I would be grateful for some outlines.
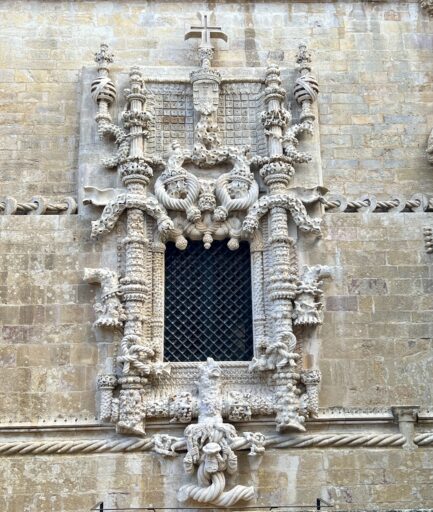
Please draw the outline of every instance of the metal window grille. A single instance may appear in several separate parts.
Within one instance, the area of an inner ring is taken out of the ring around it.
[[[185,251],[178,250],[173,243],[167,243],[165,262],[165,361],[184,362],[202,361],[211,356],[218,361],[243,361],[252,359],[253,347],[250,250],[248,242],[241,242],[239,249],[232,251],[227,248],[227,241],[214,241],[210,249],[204,249],[202,241],[190,241]]]

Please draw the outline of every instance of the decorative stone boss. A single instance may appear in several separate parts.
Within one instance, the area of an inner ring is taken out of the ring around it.
[[[96,119],[99,135],[113,138],[118,150],[113,157],[103,160],[104,167],[117,170],[124,189],[101,192],[94,188],[88,202],[100,203],[95,196],[111,196],[98,220],[92,223],[92,238],[99,238],[109,233],[118,222],[124,222],[126,234],[119,246],[119,269],[85,269],[85,279],[101,283],[101,298],[95,306],[97,328],[114,329],[119,336],[114,367],[109,374],[99,376],[101,420],[114,422],[118,432],[145,436],[145,421],[164,418],[172,422],[186,423],[185,436],[187,453],[183,462],[187,473],[197,471],[198,484],[184,485],[179,492],[181,502],[189,499],[218,506],[229,506],[241,499],[252,500],[255,489],[238,485],[229,491],[225,491],[225,473],[233,474],[238,466],[234,448],[250,446],[253,455],[262,454],[264,436],[258,432],[238,434],[234,426],[223,420],[248,422],[253,417],[274,417],[278,431],[286,430],[305,431],[305,417],[317,414],[320,372],[303,351],[309,334],[301,328],[321,324],[321,280],[328,272],[321,266],[299,268],[297,243],[292,234],[298,231],[320,237],[320,219],[310,217],[305,207],[319,200],[320,186],[310,190],[290,187],[297,164],[310,162],[311,156],[297,149],[300,135],[313,133],[315,121],[312,105],[318,96],[318,84],[311,72],[311,57],[305,45],[300,46],[297,58],[299,72],[293,95],[300,108],[298,123],[293,124],[291,112],[285,108],[286,95],[277,65],[269,65],[264,79],[257,79],[254,85],[265,110],[260,114],[268,149],[262,154],[250,155],[248,147],[223,145],[224,132],[219,131],[217,112],[223,80],[219,72],[211,67],[213,55],[212,36],[228,40],[219,27],[210,26],[210,13],[203,13],[200,27],[192,27],[186,38],[200,36],[198,51],[200,67],[191,73],[192,101],[195,112],[194,143],[193,148],[183,147],[175,140],[171,141],[167,159],[149,153],[149,140],[162,129],[165,122],[152,107],[153,98],[138,67],[131,68],[122,125],[112,123],[110,108],[117,96],[116,87],[108,75],[113,56],[105,43],[96,55],[99,73],[90,90],[98,108]],[[230,250],[237,250],[240,240],[250,241],[252,267],[252,300],[255,357],[249,364],[232,362],[218,364],[211,358],[205,363],[163,363],[164,329],[164,250],[167,241],[174,241],[178,250],[185,250],[189,240],[202,240],[207,249],[215,239],[227,239]],[[185,442],[166,434],[158,434],[155,438],[155,451],[172,456]],[[250,87],[254,80],[237,78],[232,87]],[[264,192],[259,196],[259,180]]]

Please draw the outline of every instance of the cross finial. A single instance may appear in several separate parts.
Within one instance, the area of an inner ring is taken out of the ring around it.
[[[211,17],[213,13],[210,11],[198,12],[198,17],[201,22],[201,26],[191,26],[189,31],[185,34],[185,40],[192,38],[201,38],[200,48],[213,48],[211,42],[211,38],[219,39],[223,39],[226,43],[228,39],[226,34],[222,31],[221,27],[215,26],[211,26],[210,23]]]

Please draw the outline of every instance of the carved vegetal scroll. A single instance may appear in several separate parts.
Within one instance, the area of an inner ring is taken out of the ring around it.
[[[198,479],[181,487],[179,501],[191,500],[223,507],[255,498],[253,487],[239,485],[226,489],[226,477],[237,472],[237,459],[234,450],[240,441],[250,447],[252,456],[260,456],[264,450],[264,436],[259,432],[238,433],[233,423],[248,422],[257,417],[274,419],[278,430],[304,431],[306,418],[317,415],[320,372],[317,367],[303,368],[303,345],[298,335],[306,326],[315,327],[322,322],[322,279],[330,275],[327,267],[306,265],[300,257],[297,236],[321,237],[320,219],[310,216],[309,207],[321,198],[320,182],[313,190],[290,186],[298,164],[308,164],[313,156],[299,149],[301,136],[313,134],[315,125],[314,104],[318,94],[317,81],[311,73],[311,57],[305,45],[300,46],[297,59],[299,74],[295,81],[293,94],[298,106],[299,122],[293,124],[278,66],[270,65],[256,87],[262,92],[265,110],[255,116],[262,123],[267,142],[267,154],[251,154],[248,146],[224,144],[217,116],[223,78],[211,65],[214,52],[211,37],[227,38],[220,27],[212,26],[209,13],[203,13],[198,27],[192,27],[185,37],[201,37],[198,51],[200,67],[191,73],[192,107],[195,111],[194,145],[184,148],[178,140],[170,140],[168,154],[155,155],[148,153],[149,141],[155,130],[154,100],[139,68],[131,67],[121,126],[114,124],[110,114],[111,105],[120,97],[108,72],[114,57],[105,44],[96,55],[98,74],[91,87],[91,94],[98,107],[96,118],[99,136],[113,139],[116,149],[115,154],[103,160],[104,167],[117,170],[123,188],[103,190],[87,185],[87,202],[105,206],[100,218],[92,223],[92,238],[118,237],[113,231],[118,223],[126,234],[119,242],[119,269],[86,269],[84,277],[88,282],[101,284],[101,296],[95,308],[97,316],[95,327],[115,330],[121,334],[112,372],[99,376],[100,416],[103,421],[115,423],[117,432],[144,436],[146,423],[154,421],[184,424],[187,450],[184,460],[185,471]],[[254,357],[250,364],[205,362],[179,365],[163,362],[164,340],[164,252],[167,241],[174,241],[178,250],[186,249],[189,240],[201,240],[205,249],[210,248],[214,240],[225,240],[232,251],[238,250],[240,240],[249,241],[251,250]],[[174,456],[180,440],[162,432],[155,437],[154,450],[163,456]],[[230,87],[236,90],[240,79]],[[259,193],[260,179],[264,192]]]

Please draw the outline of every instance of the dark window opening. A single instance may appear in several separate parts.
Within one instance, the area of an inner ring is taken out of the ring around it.
[[[186,362],[205,361],[208,356],[218,361],[249,361],[253,355],[253,347],[250,250],[248,242],[241,242],[239,248],[234,251],[229,250],[226,241],[213,241],[211,248],[206,250],[201,241],[190,241],[186,250],[178,250],[172,242],[167,243],[165,259],[165,360],[173,362]]]

